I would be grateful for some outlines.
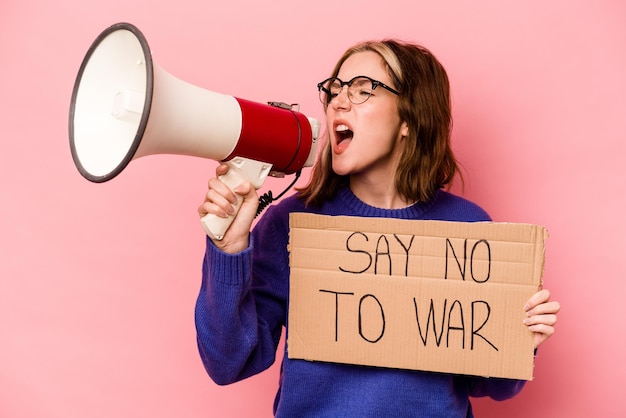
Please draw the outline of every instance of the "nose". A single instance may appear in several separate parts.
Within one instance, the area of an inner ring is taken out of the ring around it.
[[[351,102],[348,96],[348,86],[346,85],[344,86],[343,86],[340,93],[331,101],[331,105],[336,109],[346,109],[350,107],[351,103]]]

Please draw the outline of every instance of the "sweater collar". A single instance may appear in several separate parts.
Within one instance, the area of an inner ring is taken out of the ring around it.
[[[337,195],[337,200],[343,203],[350,213],[345,214],[352,216],[377,217],[407,219],[416,219],[423,218],[424,214],[431,208],[435,201],[439,198],[441,191],[437,191],[432,199],[426,202],[418,202],[405,208],[395,209],[384,209],[371,206],[363,202],[355,196],[348,186],[340,189]]]

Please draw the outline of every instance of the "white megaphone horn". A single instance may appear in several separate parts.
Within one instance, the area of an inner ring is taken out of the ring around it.
[[[82,176],[93,182],[105,182],[116,176],[133,160],[143,156],[157,154],[173,154],[194,156],[227,162],[230,166],[229,172],[221,178],[232,189],[246,179],[258,190],[268,175],[295,173],[313,164],[319,130],[319,122],[296,111],[292,107],[261,104],[206,90],[173,77],[153,62],[148,43],[138,28],[128,23],[118,23],[104,30],[91,45],[82,63],[73,89],[69,119],[69,137],[73,160]],[[207,215],[202,220],[202,224],[209,237],[221,239],[233,219]]]

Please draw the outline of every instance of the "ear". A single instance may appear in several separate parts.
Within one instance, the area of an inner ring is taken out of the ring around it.
[[[409,135],[409,127],[407,122],[402,122],[400,129],[400,133],[401,137],[405,138],[406,137]]]

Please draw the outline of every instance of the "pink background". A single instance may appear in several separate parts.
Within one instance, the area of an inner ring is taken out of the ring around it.
[[[317,0],[313,1],[138,1],[2,0],[0,7],[0,191],[0,415],[4,417],[269,417],[278,374],[277,368],[238,384],[218,388],[205,374],[196,351],[193,311],[205,241],[195,212],[216,163],[192,157],[158,156],[137,160],[115,180],[98,186],[83,179],[73,165],[68,146],[67,124],[70,95],[78,67],[89,45],[104,28],[119,21],[133,22],[146,34],[157,62],[175,76],[208,89],[256,101],[300,102],[302,112],[322,119],[314,84],[327,76],[342,51],[351,44],[368,38],[397,37],[419,42],[433,50],[450,72],[454,104],[454,147],[467,172],[464,195],[485,207],[496,220],[544,224],[550,232],[544,281],[563,305],[557,335],[542,347],[536,362],[535,378],[517,398],[503,403],[480,400],[475,402],[478,417],[626,417],[621,379],[625,376],[623,311],[626,273],[624,253],[626,102],[626,4],[622,0],[426,1]]]

